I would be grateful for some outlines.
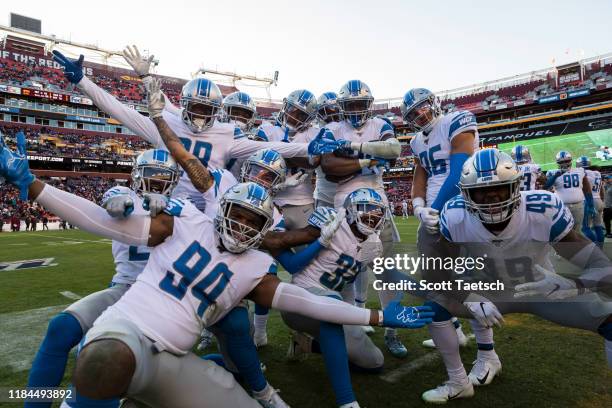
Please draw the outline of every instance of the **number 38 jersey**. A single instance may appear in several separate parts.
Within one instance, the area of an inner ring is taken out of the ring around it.
[[[476,120],[474,115],[468,111],[458,111],[450,113],[439,118],[427,136],[420,132],[411,140],[410,145],[414,155],[419,159],[420,164],[427,173],[426,200],[426,205],[431,206],[435,200],[443,184],[450,172],[450,164],[451,142],[458,135],[465,132],[474,132],[475,137],[473,143],[474,151],[478,150],[479,140]]]
[[[174,217],[173,235],[151,250],[149,261],[135,283],[117,303],[107,309],[98,320],[102,321],[110,317],[124,317],[135,323],[144,334],[173,354],[185,354],[189,352],[199,337],[202,327],[211,326],[223,317],[252,291],[273,265],[273,259],[268,255],[252,249],[240,254],[234,254],[220,249],[212,219],[203,214],[187,201],[179,199],[171,199],[165,212]]]
[[[553,184],[556,194],[560,197],[564,204],[573,204],[581,202],[584,200],[584,194],[582,190],[583,186],[583,179],[585,175],[585,171],[584,168],[571,168],[556,178],[554,184]],[[554,174],[556,172],[561,172],[561,170],[552,170],[548,172]]]
[[[361,269],[361,263],[356,259],[359,243],[346,220],[344,220],[336,232],[332,239],[330,247],[322,249],[316,257],[301,271],[292,276],[292,283],[304,288],[317,287],[340,292],[343,288],[345,284],[353,282],[357,274]]]
[[[138,275],[142,272],[146,265],[149,258],[150,248],[146,246],[131,246],[115,240],[112,240],[112,251],[116,272],[112,279],[112,283],[127,284],[133,284],[136,280]],[[105,192],[104,197],[125,194],[130,196],[134,203],[134,209],[131,215],[148,215],[148,211],[143,210],[142,200],[134,191],[127,187],[121,186],[115,186]]]

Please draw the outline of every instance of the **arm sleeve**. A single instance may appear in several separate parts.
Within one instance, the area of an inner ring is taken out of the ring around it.
[[[154,123],[146,117],[142,115],[135,110],[125,105],[108,93],[92,82],[88,77],[84,76],[77,86],[85,94],[90,97],[96,106],[108,114],[113,118],[118,120],[136,134],[155,146],[163,149],[164,144]]]
[[[290,250],[286,250],[279,254],[276,258],[283,267],[292,275],[299,272],[312,261],[323,247],[318,239],[317,239],[306,247],[305,249],[295,253]]]
[[[392,138],[382,141],[369,142],[363,143],[356,143],[358,151],[361,153],[367,154],[374,157],[388,159],[394,159],[399,157],[401,152],[401,146],[398,140],[394,138]]]
[[[337,324],[358,325],[368,325],[370,321],[370,310],[353,306],[343,301],[327,297],[314,295],[306,290],[295,285],[284,283],[280,283],[275,292],[272,302],[272,307],[279,310],[298,314],[318,320]]]
[[[448,176],[441,187],[439,192],[434,202],[431,207],[439,211],[440,211],[446,202],[453,197],[460,193],[458,185],[463,165],[469,157],[469,155],[465,153],[455,153],[450,156],[450,170]]]
[[[129,245],[144,246],[148,243],[151,219],[148,215],[136,215],[123,219],[117,219],[110,216],[103,208],[88,200],[55,188],[46,184],[36,201],[47,210],[88,232],[110,239],[119,241]]]
[[[230,157],[240,159],[246,158],[257,151],[266,148],[275,150],[285,158],[302,157],[308,157],[308,144],[306,143],[265,142],[259,142],[251,140],[247,138],[241,138],[239,139],[234,139],[233,143],[230,149]]]

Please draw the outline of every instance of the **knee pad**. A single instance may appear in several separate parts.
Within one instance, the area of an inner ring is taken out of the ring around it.
[[[48,348],[58,350],[68,351],[78,344],[81,340],[83,336],[81,325],[74,316],[67,312],[61,312],[50,320],[44,342]]]
[[[429,306],[435,314],[433,318],[433,322],[439,322],[444,321],[451,320],[453,316],[452,316],[448,310],[441,305],[436,302],[432,301],[426,301],[423,306]]]
[[[236,307],[230,311],[217,325],[227,336],[250,336],[250,323],[247,309],[243,307]]]
[[[608,323],[605,323],[601,325],[598,329],[598,333],[608,341],[612,341],[612,322]]]

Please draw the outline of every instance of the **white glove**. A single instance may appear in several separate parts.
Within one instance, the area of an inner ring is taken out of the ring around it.
[[[168,203],[168,198],[164,195],[156,193],[146,193],[143,197],[143,209],[149,212],[151,217],[155,217],[163,211],[166,207]]]
[[[340,208],[334,218],[321,226],[321,230],[320,234],[319,241],[324,247],[329,248],[332,239],[335,233],[338,229],[344,219],[346,215],[346,211],[344,208]]]
[[[541,266],[536,264],[534,269],[544,277],[537,281],[520,284],[515,287],[515,291],[514,298],[534,296],[544,296],[549,299],[556,300],[574,297],[581,293],[577,286],[576,282],[566,278],[552,271],[550,271]]]
[[[495,325],[501,327],[504,322],[504,318],[495,305],[486,298],[482,296],[474,294],[470,294],[464,304],[478,322],[487,327],[492,327]]]
[[[359,245],[359,249],[355,258],[360,262],[364,264],[368,264],[376,258],[380,257],[383,251],[383,247],[382,242],[378,234],[371,234]]]
[[[120,193],[106,198],[101,204],[101,205],[107,212],[111,217],[118,218],[124,218],[129,216],[132,212],[134,208],[134,202],[132,198],[127,194]]]
[[[438,233],[439,229],[439,211],[430,207],[418,206],[414,208],[415,215],[421,223],[423,223],[426,229],[430,234],[434,234]]]
[[[137,47],[134,44],[132,47],[128,46],[123,50],[123,56],[126,61],[140,77],[143,77],[149,75],[150,65],[154,58],[154,55],[150,55],[146,60],[141,55]]]
[[[161,81],[157,79],[153,79],[150,83],[147,96],[148,109],[150,118],[153,119],[157,117],[161,117],[166,103],[165,97],[161,89]]]
[[[301,170],[286,178],[284,182],[279,184],[273,188],[275,192],[284,191],[285,189],[295,187],[305,182],[309,175],[310,174]]]

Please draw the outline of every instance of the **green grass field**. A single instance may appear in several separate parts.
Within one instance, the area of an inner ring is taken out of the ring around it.
[[[499,144],[498,148],[508,153],[517,143],[528,147],[534,163],[539,164],[543,170],[548,170],[557,167],[555,160],[555,155],[561,150],[568,150],[572,155],[574,160],[579,157],[584,155],[589,157],[593,165],[612,165],[612,161],[604,162],[595,157],[595,153],[602,144],[608,146],[612,144],[612,129],[593,131],[553,137],[548,137],[522,141]]]
[[[0,262],[53,257],[57,266],[0,272],[0,387],[25,385],[29,366],[44,332],[49,318],[73,301],[65,296],[83,296],[106,287],[113,273],[110,242],[79,231],[50,231],[30,233],[0,233]],[[478,389],[473,399],[452,401],[451,406],[476,407],[612,407],[612,371],[606,368],[602,338],[594,334],[553,325],[533,316],[511,315],[506,317],[506,327],[496,330],[496,347],[504,365],[503,375],[487,387]],[[436,386],[445,380],[446,374],[437,353],[423,348],[420,343],[429,337],[426,329],[401,331],[401,336],[409,349],[409,357],[403,360],[396,359],[385,352],[385,371],[380,375],[353,373],[352,379],[361,407],[405,407],[426,406],[420,399],[421,392]],[[280,389],[282,397],[293,407],[334,407],[334,400],[320,355],[311,355],[304,362],[290,363],[285,357],[290,335],[277,312],[272,312],[269,324],[269,345],[260,350],[261,359],[267,366],[266,374],[271,384]],[[415,219],[405,221],[398,219],[398,226],[405,241],[414,242],[416,227]],[[468,371],[476,353],[474,341],[461,352]],[[383,349],[383,329],[377,329],[373,339]],[[376,294],[371,290],[369,306],[377,307]],[[67,373],[71,371],[75,359],[71,357]],[[469,323],[463,326],[469,332]],[[9,403],[0,406],[17,406]]]

